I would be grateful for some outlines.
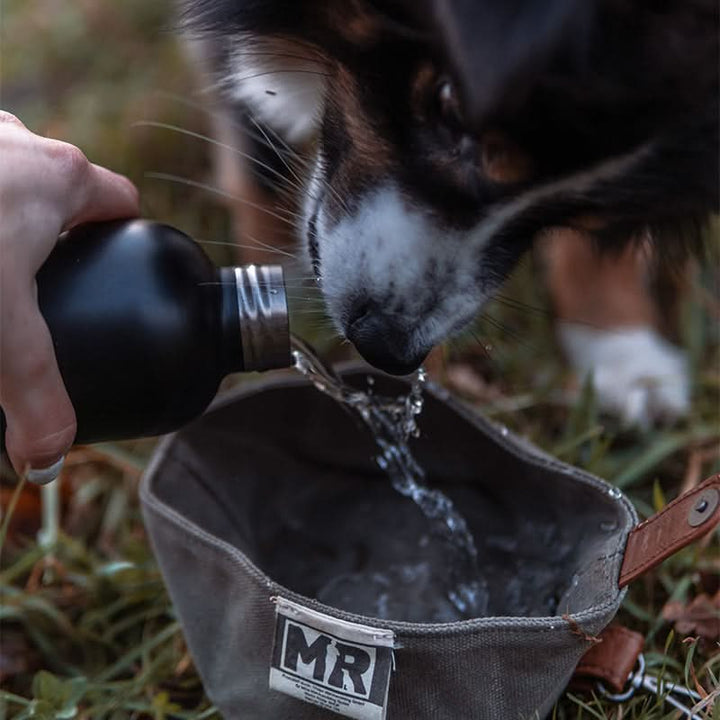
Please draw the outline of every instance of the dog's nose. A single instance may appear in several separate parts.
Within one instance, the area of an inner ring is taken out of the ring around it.
[[[416,370],[427,356],[428,350],[417,350],[411,343],[412,328],[395,316],[386,314],[377,306],[370,302],[357,307],[348,324],[346,335],[366,361],[375,367],[387,373],[395,375],[407,375]]]

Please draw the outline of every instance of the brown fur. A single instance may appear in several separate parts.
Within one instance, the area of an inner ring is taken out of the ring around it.
[[[484,175],[494,183],[505,184],[525,182],[530,179],[533,169],[533,162],[529,155],[508,137],[502,133],[495,131],[489,131],[481,138],[480,162]]]
[[[379,135],[374,129],[371,120],[365,112],[359,100],[359,90],[356,79],[344,66],[337,64],[332,68],[330,80],[334,89],[333,95],[332,122],[338,126],[346,136],[349,146],[333,178],[334,193],[327,202],[331,217],[333,208],[337,206],[337,197],[353,197],[353,188],[360,184],[371,185],[392,172],[394,159],[391,147]]]
[[[649,249],[647,245],[630,245],[619,254],[599,256],[590,237],[584,233],[563,228],[549,232],[538,243],[546,268],[547,281],[558,319],[602,329],[635,326],[654,326],[657,320],[656,311],[649,288],[650,270]]]
[[[362,3],[352,0],[339,3],[332,3],[327,6],[328,22],[329,26],[341,37],[350,44],[359,48],[366,48],[378,41],[382,32],[382,25],[378,16]]]

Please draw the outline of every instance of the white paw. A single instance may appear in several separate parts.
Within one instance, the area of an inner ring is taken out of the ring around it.
[[[600,409],[620,417],[624,424],[646,427],[655,422],[673,421],[689,413],[690,391],[686,357],[682,351],[665,340],[652,328],[644,326],[602,330],[573,323],[558,323],[558,333],[560,342],[572,366],[582,379],[593,372],[593,382]]]

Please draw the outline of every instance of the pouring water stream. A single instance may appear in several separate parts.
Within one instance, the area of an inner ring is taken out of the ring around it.
[[[417,420],[423,408],[422,390],[426,378],[422,368],[412,376],[409,392],[405,395],[392,398],[373,393],[373,378],[368,376],[368,391],[359,390],[346,384],[330,369],[321,362],[307,344],[293,336],[292,343],[295,367],[312,382],[315,387],[357,415],[369,429],[379,450],[376,462],[388,476],[395,490],[414,501],[430,522],[430,531],[444,542],[448,558],[448,570],[445,593],[458,615],[458,619],[483,616],[487,609],[488,593],[478,567],[478,554],[475,542],[465,520],[448,497],[440,491],[425,485],[425,473],[409,449],[409,440],[420,435]],[[407,576],[407,569],[402,568],[398,577]]]

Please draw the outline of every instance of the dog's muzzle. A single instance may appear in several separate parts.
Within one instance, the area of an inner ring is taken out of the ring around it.
[[[350,316],[345,329],[345,334],[365,360],[376,368],[393,375],[406,375],[412,373],[421,365],[431,348],[418,349],[412,338],[414,328],[401,316],[383,312],[381,308],[373,303],[365,303],[356,307]]]

